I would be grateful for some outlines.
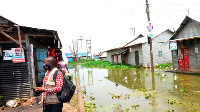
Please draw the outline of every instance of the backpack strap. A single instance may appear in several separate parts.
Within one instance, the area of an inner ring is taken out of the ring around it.
[[[61,71],[63,75],[63,73],[62,70],[59,69],[55,71],[53,76],[53,80],[55,81],[56,84],[56,79],[58,71]]]
[[[60,69],[59,69],[55,71],[53,76],[53,80],[55,81],[56,84],[56,79],[58,71],[60,71]]]

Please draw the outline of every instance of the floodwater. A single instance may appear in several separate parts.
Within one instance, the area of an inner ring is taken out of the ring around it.
[[[178,73],[165,72],[166,69],[162,70],[156,68],[153,76],[150,69],[125,70],[117,70],[113,69],[113,70],[93,68],[87,68],[79,66],[76,66],[76,71],[74,74],[80,78],[81,89],[83,90],[84,101],[86,102],[85,107],[85,111],[100,112],[130,112],[134,111],[143,112],[195,112],[200,111],[200,75],[176,74]]]

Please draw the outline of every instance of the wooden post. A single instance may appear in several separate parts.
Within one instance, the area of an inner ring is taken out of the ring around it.
[[[20,51],[22,54],[22,49],[21,36],[20,32],[20,28],[17,24],[18,34],[20,47]]]
[[[122,65],[122,54],[120,54],[121,60],[121,67]]]
[[[153,61],[153,57],[152,44],[152,38],[150,38],[150,51],[151,65],[151,72],[154,72],[154,66]],[[150,15],[149,12],[150,14],[149,7],[148,0],[146,0],[146,8],[147,18],[149,22],[150,20]]]

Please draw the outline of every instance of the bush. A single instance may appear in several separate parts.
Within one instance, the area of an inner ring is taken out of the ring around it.
[[[0,106],[1,108],[4,104],[5,103],[3,98],[4,97],[0,96]]]

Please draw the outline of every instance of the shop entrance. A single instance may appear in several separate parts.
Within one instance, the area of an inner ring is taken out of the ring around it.
[[[183,70],[188,71],[189,69],[189,60],[188,49],[186,48],[182,48],[184,49],[178,49],[178,56],[179,70]]]

